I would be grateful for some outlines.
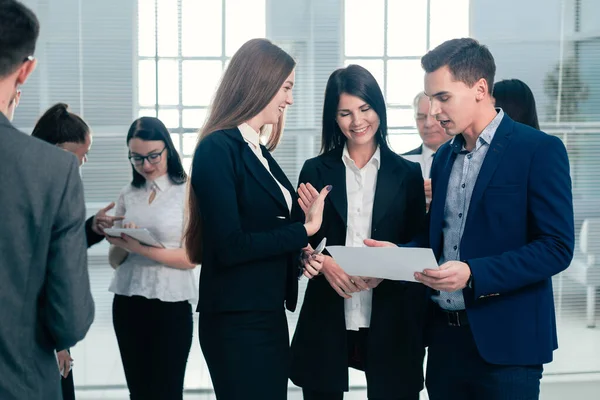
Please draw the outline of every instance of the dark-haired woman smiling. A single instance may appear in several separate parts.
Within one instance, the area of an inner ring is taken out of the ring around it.
[[[147,228],[166,248],[158,248],[146,246],[129,237],[107,239],[112,244],[109,256],[110,263],[116,270],[110,289],[115,295],[113,305],[113,323],[118,342],[131,400],[144,399],[171,400],[182,399],[184,375],[192,338],[192,314],[190,302],[196,298],[197,291],[193,271],[194,265],[190,262],[182,245],[182,236],[184,225],[185,184],[187,177],[168,131],[162,122],[155,118],[143,117],[132,123],[127,136],[127,142],[133,177],[132,182],[123,189],[117,203],[116,215],[126,217],[121,226]]]
[[[426,297],[424,286],[414,283],[402,283],[368,277],[348,276],[330,256],[326,256],[319,276],[309,281],[292,344],[291,380],[302,388],[305,400],[341,400],[348,389],[348,367],[365,371],[369,399],[417,400],[423,385],[423,328],[425,319]],[[420,230],[425,214],[425,202],[422,177],[419,165],[405,160],[390,149],[387,143],[387,117],[384,97],[374,77],[363,67],[352,65],[332,73],[326,86],[322,124],[322,155],[305,162],[298,182],[307,182],[318,190],[330,184],[335,187],[325,204],[322,228],[309,240],[313,248],[326,236],[328,245],[364,247],[364,239],[380,239],[396,243],[407,243]],[[299,192],[303,210],[313,203],[305,193],[306,185],[301,185]]]

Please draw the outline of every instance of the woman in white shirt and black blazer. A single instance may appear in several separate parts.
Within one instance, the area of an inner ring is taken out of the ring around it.
[[[424,325],[427,300],[424,286],[416,283],[406,283],[363,277],[348,276],[330,256],[326,256],[320,275],[309,281],[292,344],[291,380],[302,388],[305,400],[341,400],[348,389],[348,366],[366,372],[368,399],[417,400],[423,387]],[[387,143],[387,121],[385,100],[375,78],[365,69],[356,64],[333,72],[329,79],[325,93],[322,134],[322,155],[305,162],[300,175],[300,182],[309,182],[316,190],[332,183],[335,189],[326,200],[322,228],[309,240],[313,246],[326,236],[328,245],[364,246],[364,240],[383,238],[394,243],[407,243],[421,228],[425,215],[425,203],[420,165],[405,160],[390,149]],[[310,204],[310,195],[304,196],[306,187],[301,185],[300,198]]]
[[[289,368],[289,338],[284,306],[293,311],[296,305],[298,289],[298,257],[312,235],[319,229],[324,199],[329,189],[324,189],[304,222],[293,222],[290,215],[292,206],[297,204],[295,190],[269,151],[274,149],[281,136],[285,108],[293,103],[292,93],[295,62],[288,54],[265,39],[253,39],[243,45],[233,57],[217,90],[208,119],[202,130],[192,165],[189,226],[186,232],[186,247],[192,261],[202,262],[199,295],[199,338],[218,400],[265,399],[286,399]],[[260,144],[260,135],[268,125],[272,127],[266,147]],[[316,274],[320,264],[316,259],[314,267],[309,270]]]
[[[190,262],[182,246],[186,185],[187,177],[168,131],[162,122],[155,118],[142,117],[132,124],[127,135],[127,142],[133,177],[131,184],[124,187],[117,202],[115,215],[125,217],[121,226],[147,228],[166,248],[158,248],[146,246],[129,237],[106,239],[112,244],[109,255],[110,262],[115,270],[114,277],[109,290],[115,293],[113,304],[113,323],[118,342],[131,400],[142,399],[173,400],[182,399],[185,369],[191,345],[193,326],[191,304],[196,299],[197,291],[193,269],[195,265]]]

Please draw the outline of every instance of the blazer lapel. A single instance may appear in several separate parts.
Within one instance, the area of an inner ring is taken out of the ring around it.
[[[247,143],[244,141],[240,131],[237,128],[225,130],[228,134],[241,142],[242,146],[242,157],[246,167],[259,183],[278,203],[282,207],[289,212],[287,204],[279,186],[269,172],[249,147]],[[269,152],[265,150],[262,154],[268,153]],[[269,153],[269,158],[266,159],[272,158]]]
[[[514,122],[505,115],[495,133],[480,170],[474,187],[469,208],[466,224],[468,224],[471,215],[474,214],[470,211],[475,209],[480,201],[484,192],[500,162],[505,151],[508,146]]]
[[[406,171],[399,168],[400,164],[395,161],[390,150],[381,148],[381,164],[378,173],[373,207],[372,222],[372,231],[379,225],[389,208],[393,206],[397,196],[398,190],[401,186],[406,176]]]
[[[290,192],[293,202],[297,197],[296,191],[287,177],[277,162],[272,155],[266,148],[261,146],[262,154],[267,160],[269,164],[270,170],[276,180]],[[287,205],[284,198],[284,203],[287,209]],[[278,187],[280,194],[282,190]]]
[[[332,151],[329,156],[324,159],[322,164],[320,167],[324,185],[332,185],[333,189],[328,195],[326,200],[331,201],[332,205],[343,221],[345,226],[347,223],[347,207],[346,184],[346,171],[342,159],[342,155],[343,147],[334,151]]]

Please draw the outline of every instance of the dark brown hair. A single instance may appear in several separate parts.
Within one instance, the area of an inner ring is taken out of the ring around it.
[[[472,87],[483,77],[487,82],[490,96],[492,93],[496,68],[494,59],[488,48],[472,38],[462,38],[449,40],[441,44],[422,57],[421,62],[422,66],[426,73],[430,73],[435,71],[447,65],[454,79]]]
[[[54,145],[59,145],[65,143],[84,143],[90,133],[90,128],[81,117],[69,111],[68,105],[63,103],[57,103],[48,109],[40,118],[37,122],[33,130],[31,135]]]
[[[185,183],[187,179],[187,175],[183,167],[179,154],[176,149],[168,130],[164,124],[158,118],[152,117],[141,117],[134,121],[129,128],[126,138],[127,145],[129,145],[130,140],[136,138],[146,141],[162,141],[165,145],[165,149],[167,160],[167,173],[170,180],[173,184],[178,185]],[[145,185],[146,179],[132,166],[132,187],[140,188]]]
[[[386,104],[381,90],[376,80],[368,70],[361,66],[352,64],[344,68],[339,69],[331,73],[326,86],[322,122],[321,154],[346,145],[347,140],[336,121],[340,96],[344,93],[360,98],[370,106],[376,113],[380,121],[379,128],[375,136],[377,143],[383,148],[388,148],[387,137],[387,121]]]
[[[13,0],[2,0],[0,3],[0,78],[7,76],[16,70],[29,56],[33,56],[40,30],[39,22],[35,14],[21,2]]]

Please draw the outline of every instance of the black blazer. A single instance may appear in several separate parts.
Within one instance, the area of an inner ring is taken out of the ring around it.
[[[191,183],[199,204],[199,210],[192,210],[201,214],[203,255],[200,278],[198,312],[215,312],[249,310],[276,310],[281,308],[285,302],[287,308],[293,312],[297,303],[298,279],[296,260],[300,250],[308,244],[308,237],[302,222],[292,222],[288,207],[280,188],[243,139],[239,130],[236,128],[215,132],[203,139],[197,147],[193,161]],[[297,204],[295,190],[277,163],[262,145],[262,154],[268,161],[273,176],[291,192],[293,205]]]
[[[401,155],[417,155],[422,154],[423,145],[420,146],[410,151],[404,153]]]
[[[424,347],[423,338],[427,300],[424,286],[416,283],[406,283],[384,280],[373,292],[372,312],[369,330],[367,356],[368,398],[394,398],[417,393],[423,388],[423,369]],[[291,380],[298,386],[322,392],[348,391],[348,356],[345,321],[344,299],[335,292],[323,276],[318,276],[309,281],[292,344]],[[371,238],[398,243],[407,243],[424,224],[425,203],[420,165],[405,160],[388,149],[381,148],[381,162],[378,174],[373,209]],[[342,159],[343,149],[339,148],[307,161],[302,169],[299,182],[309,182],[318,190],[329,184],[333,184],[333,189],[326,199],[322,229],[309,240],[314,247],[323,237],[327,237],[327,245],[345,245],[347,213],[346,171]]]
[[[103,240],[106,237],[103,235],[99,235],[95,232],[94,232],[92,228],[94,216],[93,216],[89,218],[88,218],[85,223],[85,232],[87,243],[87,247],[89,248]]]

